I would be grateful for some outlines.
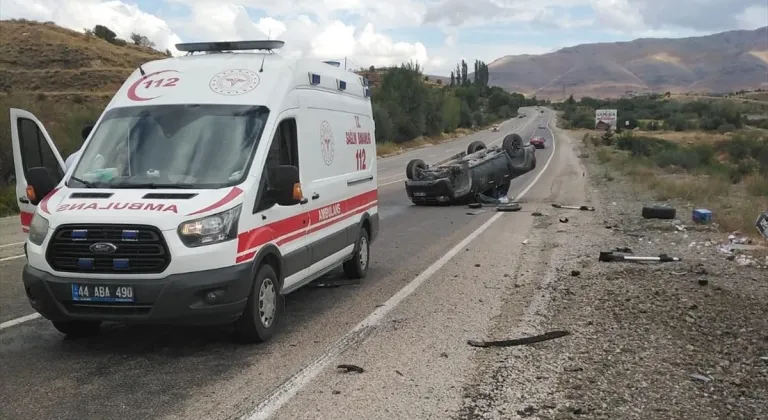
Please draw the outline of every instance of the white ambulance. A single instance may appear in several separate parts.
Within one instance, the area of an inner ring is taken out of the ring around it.
[[[11,108],[12,144],[23,230],[28,233],[23,281],[30,305],[65,335],[97,334],[102,322],[173,324],[233,324],[245,342],[266,341],[273,335],[283,307],[283,296],[338,268],[354,279],[365,277],[369,264],[369,247],[379,231],[376,149],[370,94],[367,80],[330,62],[308,59],[288,59],[273,52],[285,44],[280,40],[178,44],[176,48],[188,55],[145,63],[127,79],[95,123],[73,165],[65,169],[64,162],[41,122],[29,112]]]

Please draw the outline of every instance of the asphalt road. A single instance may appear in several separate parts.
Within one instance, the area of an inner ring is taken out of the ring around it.
[[[288,296],[284,329],[271,342],[255,346],[244,346],[232,343],[224,329],[105,326],[100,337],[77,340],[66,339],[42,318],[0,329],[0,419],[31,419],[182,418],[221,419],[247,415],[269,395],[308,364],[324,354],[352,329],[493,216],[493,212],[468,217],[465,207],[414,207],[407,198],[403,184],[406,163],[415,157],[431,163],[462,151],[472,141],[481,140],[488,144],[499,143],[506,133],[519,132],[525,141],[535,133],[547,137],[547,149],[537,150],[537,169],[512,181],[510,198],[524,190],[545,166],[553,150],[551,132],[537,127],[548,122],[553,113],[538,114],[533,108],[525,110],[528,117],[506,121],[499,132],[484,131],[453,141],[378,160],[379,180],[379,210],[382,218],[380,237],[372,247],[372,264],[362,284],[333,288],[307,287]],[[24,258],[5,260],[0,255],[0,324],[33,313],[24,295],[20,279]],[[15,237],[3,235],[4,244],[13,243]]]

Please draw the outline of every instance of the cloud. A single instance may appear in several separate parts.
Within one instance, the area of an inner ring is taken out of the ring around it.
[[[646,34],[656,32],[708,33],[736,29],[751,29],[768,24],[768,7],[765,0],[691,0],[672,2],[665,0],[476,0],[469,2],[462,0],[440,0],[429,5],[423,22],[443,26],[480,27],[492,24],[506,23],[520,26],[530,30],[545,28],[571,29],[589,27],[595,30],[614,30],[629,34]],[[575,17],[567,10],[578,8],[592,11],[588,17]]]
[[[111,28],[120,38],[129,39],[132,32],[136,32],[146,36],[155,43],[158,50],[172,49],[175,43],[181,42],[181,38],[171,29],[165,21],[151,14],[142,11],[137,6],[119,1],[74,0],[2,0],[0,11],[0,19],[21,18],[43,21],[52,21],[62,26],[81,31],[85,28],[92,28],[97,24],[101,24]]]
[[[141,10],[135,5],[116,0],[106,1],[88,0],[3,0],[2,18],[24,18],[45,21],[53,21],[62,26],[78,30],[101,24],[110,28],[121,38],[128,39],[132,32],[137,32],[148,37],[159,50],[168,49],[177,54],[174,44],[184,41],[218,41],[227,40],[277,38],[286,41],[286,47],[281,53],[291,57],[314,57],[322,59],[342,59],[346,56],[351,63],[366,67],[371,65],[382,66],[417,60],[423,66],[431,65],[426,47],[421,42],[395,42],[390,37],[376,31],[374,25],[368,22],[358,27],[347,24],[338,19],[321,18],[307,14],[295,14],[289,18],[264,17],[254,21],[244,6],[239,4],[204,1],[189,2],[190,9],[188,15],[165,20]],[[331,9],[347,6],[354,7],[360,0],[325,0]],[[283,8],[270,3],[265,8]],[[397,13],[381,11],[393,18]],[[306,8],[300,1],[298,11]],[[374,7],[370,13],[380,13]]]

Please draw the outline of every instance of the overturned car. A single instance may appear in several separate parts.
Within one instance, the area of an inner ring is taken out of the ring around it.
[[[535,148],[531,145],[525,145],[519,134],[509,134],[504,138],[501,146],[488,147],[481,141],[475,141],[468,145],[467,151],[463,152],[430,166],[420,159],[413,159],[407,165],[405,186],[408,197],[415,205],[462,204],[480,201],[479,197],[506,194],[512,179],[536,168]]]

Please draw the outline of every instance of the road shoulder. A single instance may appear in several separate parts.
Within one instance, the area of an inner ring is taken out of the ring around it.
[[[282,408],[276,418],[281,419],[311,418],[330,419],[448,418],[463,410],[464,403],[474,395],[467,385],[474,382],[478,372],[488,365],[487,355],[496,353],[491,349],[478,349],[467,344],[467,340],[506,338],[536,330],[536,319],[547,300],[540,287],[540,279],[552,276],[553,260],[559,248],[569,240],[571,229],[580,229],[579,221],[564,231],[558,217],[575,217],[571,210],[556,212],[549,205],[551,199],[583,200],[585,183],[582,178],[570,176],[580,170],[571,145],[560,142],[549,173],[545,174],[524,198],[524,210],[505,214],[443,267],[388,316],[384,324],[363,342],[337,357],[332,364]],[[335,368],[341,364],[351,364],[365,369],[361,374]],[[535,211],[542,212],[545,216],[533,216]],[[467,215],[467,223],[472,223],[472,215]],[[457,206],[456,211],[468,211]]]

